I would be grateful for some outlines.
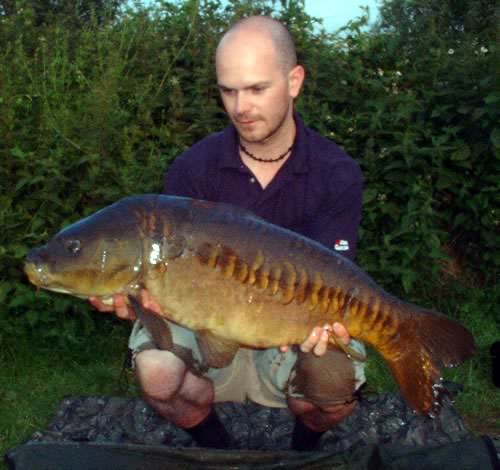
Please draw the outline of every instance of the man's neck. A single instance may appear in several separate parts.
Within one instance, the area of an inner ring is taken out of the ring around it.
[[[292,115],[291,126],[283,126],[283,132],[275,139],[266,140],[265,142],[252,144],[248,142],[249,148],[244,144],[247,150],[258,158],[275,159],[289,149],[294,142],[296,130],[296,125]],[[290,157],[291,151],[286,153],[285,157],[274,162],[266,162],[258,161],[250,157],[240,149],[240,157],[244,163],[250,170],[263,189],[267,187],[275,177],[281,168]]]
[[[267,159],[273,159],[284,153],[287,149],[293,145],[296,133],[296,125],[292,115],[283,124],[278,131],[265,140],[258,142],[248,142],[243,139],[240,140],[243,146],[251,153],[257,157]]]

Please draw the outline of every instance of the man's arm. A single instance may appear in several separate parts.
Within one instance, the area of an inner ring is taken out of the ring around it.
[[[331,194],[328,203],[314,219],[309,228],[309,237],[332,249],[353,261],[356,255],[358,232],[361,218],[363,179],[360,169],[357,165],[351,181],[339,194]],[[319,356],[325,353],[331,336],[335,335],[337,340],[346,345],[350,342],[350,337],[345,327],[340,323],[314,328],[310,335],[300,347],[303,352],[312,352]],[[287,350],[285,345],[281,350]]]
[[[205,177],[195,174],[200,168],[192,168],[188,163],[189,150],[177,158],[170,166],[164,178],[163,186],[162,190],[163,194],[209,200],[216,200],[211,189],[211,182]]]
[[[362,199],[362,180],[352,182],[339,196],[330,200],[310,224],[309,233],[309,237],[321,243],[353,261],[356,255],[359,224],[361,219]]]

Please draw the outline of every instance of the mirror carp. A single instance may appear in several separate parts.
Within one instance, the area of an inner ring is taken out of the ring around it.
[[[264,348],[302,343],[314,327],[338,321],[346,327],[351,337],[371,345],[387,362],[405,400],[416,412],[434,416],[439,413],[442,398],[446,391],[441,382],[441,368],[459,365],[476,351],[471,333],[458,323],[441,314],[401,300],[383,290],[376,282],[352,262],[319,243],[291,231],[266,222],[249,212],[230,205],[173,196],[150,194],[127,197],[61,230],[45,245],[30,251],[25,262],[25,271],[33,284],[41,288],[85,298],[96,295],[105,299],[117,293],[128,295],[134,304],[140,288],[146,288],[161,307],[163,317],[195,331],[205,360],[211,367],[222,367],[230,363],[239,347]]]

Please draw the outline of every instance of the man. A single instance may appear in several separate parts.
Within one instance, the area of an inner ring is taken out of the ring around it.
[[[317,240],[351,258],[355,255],[357,230],[360,218],[362,179],[358,165],[338,147],[305,127],[293,108],[304,81],[304,70],[297,62],[294,45],[288,31],[277,21],[267,17],[250,17],[239,22],[224,35],[216,51],[217,80],[223,104],[233,124],[222,132],[211,135],[196,144],[173,163],[165,179],[164,193],[230,203],[246,208],[267,220]],[[215,401],[242,401],[249,399],[267,406],[287,407],[297,416],[292,438],[292,448],[299,450],[313,449],[322,433],[350,415],[356,405],[355,391],[364,380],[362,367],[337,349],[327,347],[329,336],[333,334],[343,343],[349,343],[349,334],[341,324],[318,325],[300,347],[300,351],[287,346],[261,351],[241,349],[230,366],[220,370],[211,370],[205,378],[193,374],[182,360],[169,352],[155,349],[148,331],[136,321],[129,345],[134,353],[134,361],[138,379],[146,399],[161,416],[190,432],[200,446],[228,447],[229,437],[217,417],[213,405]],[[171,324],[175,342],[191,349],[195,355],[199,354],[193,332]],[[116,296],[114,308],[120,318],[135,318],[123,297]],[[141,294],[144,307],[157,312],[160,306],[144,290]],[[101,311],[111,311],[96,298],[91,301]]]

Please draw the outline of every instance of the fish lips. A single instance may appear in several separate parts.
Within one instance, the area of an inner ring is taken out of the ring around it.
[[[72,294],[72,291],[59,285],[50,275],[49,271],[46,264],[40,261],[36,262],[30,260],[26,260],[24,266],[24,270],[30,282],[38,288],[46,289],[50,291],[66,294]],[[78,298],[80,296],[74,293]]]
[[[49,283],[49,279],[47,265],[43,259],[42,252],[42,248],[37,248],[30,250],[26,257],[24,264],[24,271],[28,277],[29,281],[33,284],[40,287],[46,287]]]

